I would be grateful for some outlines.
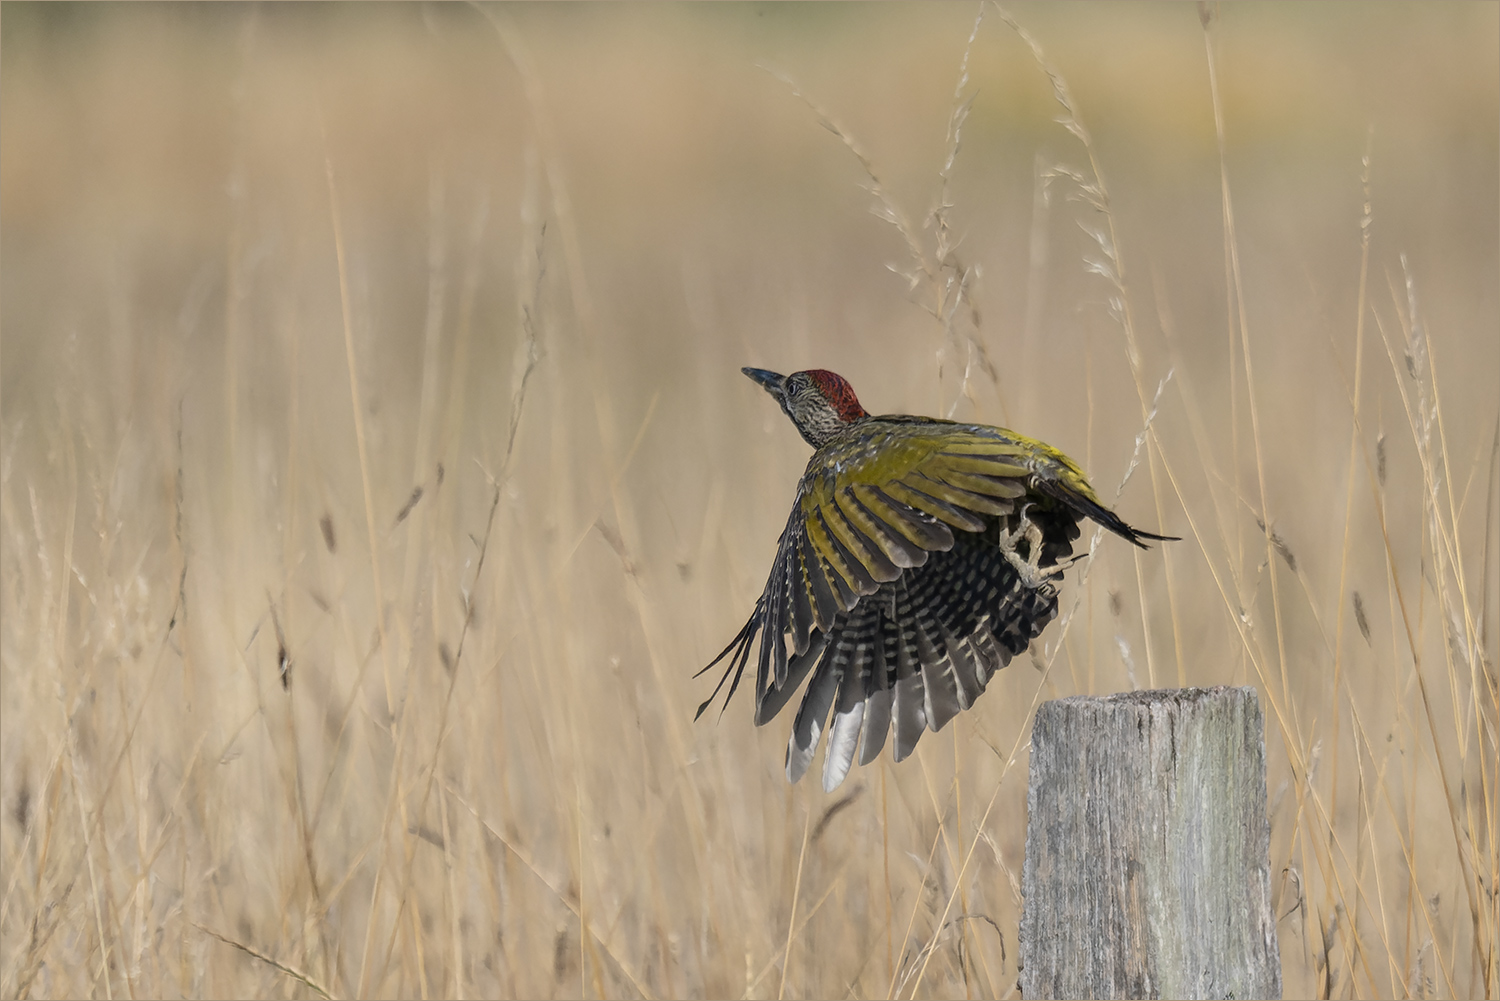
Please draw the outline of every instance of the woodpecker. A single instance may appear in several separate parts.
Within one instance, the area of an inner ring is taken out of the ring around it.
[[[890,735],[897,763],[910,755],[924,730],[938,731],[976,699],[994,673],[1027,648],[1057,614],[1057,585],[1085,517],[1144,549],[1146,540],[1177,541],[1174,537],[1136,530],[1100,502],[1077,463],[1047,444],[998,427],[907,415],[872,416],[864,410],[847,380],[820,368],[784,375],[749,367],[741,369],[776,400],[814,452],[803,475],[764,590],[744,628],[699,675],[728,659],[723,677],[696,715],[701,716],[732,676],[725,706],[739,685],[757,637],[754,723],[761,726],[775,717],[810,676],[788,742],[785,768],[791,783],[807,773],[825,726],[829,733],[822,774],[823,788],[831,792],[843,781],[856,757],[863,766],[876,758]]]

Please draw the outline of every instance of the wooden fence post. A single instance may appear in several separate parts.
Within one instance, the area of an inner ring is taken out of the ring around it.
[[[1271,908],[1263,723],[1255,688],[1218,688],[1130,692],[1106,697],[1076,697],[1046,702],[1037,711],[1032,736],[1020,946],[1022,995],[1029,998],[1280,998],[1282,986],[1275,920]]]

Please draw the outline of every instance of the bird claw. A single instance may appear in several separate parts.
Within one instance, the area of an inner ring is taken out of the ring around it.
[[[1024,506],[1020,513],[1020,523],[1014,531],[999,528],[1000,547],[1006,559],[1017,572],[1023,584],[1033,590],[1038,588],[1063,572],[1063,566],[1040,567],[1042,551],[1043,533],[1037,525],[1029,520]],[[1017,542],[1023,538],[1028,542],[1028,555],[1024,559],[1018,551]]]

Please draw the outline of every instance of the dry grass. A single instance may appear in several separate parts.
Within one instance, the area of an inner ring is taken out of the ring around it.
[[[1014,996],[1029,714],[1046,697],[1154,686],[1253,683],[1267,711],[1273,871],[1287,996],[1498,996],[1500,894],[1497,644],[1500,594],[1497,8],[1492,5],[1227,6],[1204,25],[1188,6],[976,7],[36,8],[6,4],[0,70],[3,358],[0,482],[0,993],[8,996]],[[1131,522],[1185,537],[1146,554],[1104,539],[1063,590],[1066,619],[912,760],[858,769],[835,797],[782,778],[785,722],[754,730],[746,704],[692,725],[707,680],[689,680],[750,612],[805,450],[739,365],[841,370],[872,409],[950,414],[1009,425],[1069,450]]]

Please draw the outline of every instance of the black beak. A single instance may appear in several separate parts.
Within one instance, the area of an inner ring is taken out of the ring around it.
[[[743,367],[741,372],[759,384],[771,395],[780,402],[785,400],[784,386],[786,377],[771,371],[749,367]]]

